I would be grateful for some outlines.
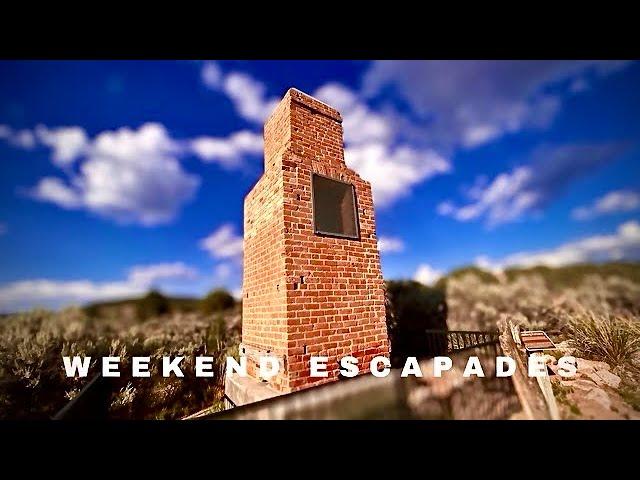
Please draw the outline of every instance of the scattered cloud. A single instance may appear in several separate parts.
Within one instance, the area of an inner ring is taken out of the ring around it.
[[[212,89],[219,89],[222,85],[222,81],[223,77],[222,72],[219,66],[214,62],[210,61],[205,63],[202,67],[201,72],[201,79],[205,86]]]
[[[234,133],[225,138],[205,137],[198,137],[191,141],[191,148],[194,153],[205,162],[217,162],[222,166],[228,168],[237,168],[243,164],[244,160],[247,155],[260,155],[263,150],[263,138],[261,134],[257,134],[247,130],[243,130]]]
[[[572,218],[576,220],[588,220],[600,216],[608,214],[622,213],[634,211],[640,209],[640,193],[635,191],[627,190],[618,190],[610,192],[603,196],[595,200],[592,204],[575,208],[572,212]]]
[[[372,184],[376,205],[385,208],[411,193],[412,188],[437,175],[450,172],[452,168],[448,158],[459,148],[473,148],[495,140],[506,134],[528,129],[543,129],[549,126],[560,109],[565,96],[627,66],[629,62],[619,61],[381,61],[373,63],[364,76],[362,90],[358,92],[336,82],[326,83],[312,94],[342,112],[345,141],[345,159],[347,164]],[[247,74],[238,72],[224,73],[216,62],[204,62],[201,72],[202,81],[207,87],[227,95],[241,116],[251,122],[262,123],[277,103],[277,99],[267,98],[265,84]],[[521,215],[517,210],[526,211],[543,200],[527,193],[514,197],[512,206],[495,213],[495,224],[517,218]],[[402,113],[397,106],[388,101],[373,109],[370,102],[391,91],[410,108],[410,113]],[[459,217],[479,215],[482,207],[464,209]],[[223,158],[234,158],[231,153]]]
[[[50,129],[43,125],[38,125],[35,130],[36,137],[40,143],[52,149],[52,161],[59,166],[65,166],[74,162],[78,157],[84,153],[89,144],[89,140],[85,130],[77,126],[71,127],[63,127],[54,129]]]
[[[427,264],[420,264],[414,275],[414,280],[421,283],[425,285],[433,285],[437,280],[441,278],[444,272],[434,268]]]
[[[479,178],[474,186],[465,193],[469,203],[459,207],[449,200],[438,205],[437,211],[440,215],[449,216],[461,222],[483,219],[489,227],[518,220],[526,214],[541,210],[550,201],[562,193],[567,186],[577,179],[610,162],[624,150],[624,146],[617,143],[605,144],[578,144],[549,147],[542,147],[534,152],[529,165],[517,167],[508,172],[501,173],[488,183],[484,177]]]
[[[204,85],[213,90],[223,93],[230,99],[238,113],[246,120],[254,123],[261,124],[265,121],[280,101],[276,97],[268,98],[266,93],[267,89],[263,83],[244,73],[238,72],[223,73],[219,66],[214,62],[205,62],[201,71],[201,77]]]
[[[409,106],[414,114],[427,122],[424,132],[440,147],[447,146],[471,148],[480,146],[508,134],[528,129],[543,129],[550,125],[560,109],[564,95],[575,92],[577,79],[581,80],[582,86],[626,67],[630,62],[618,61],[478,61],[377,61],[368,69],[363,81],[363,92],[368,97],[375,97],[384,92],[393,92]]]
[[[135,266],[129,270],[128,281],[133,285],[139,285],[143,287],[153,286],[158,280],[182,278],[183,279],[191,279],[196,278],[198,274],[196,269],[187,265],[182,262],[175,262],[171,263],[165,263]]]
[[[83,207],[82,193],[69,186],[62,179],[55,177],[43,177],[28,193],[34,198],[38,200],[55,204],[66,209],[75,209]]]
[[[363,99],[359,99],[357,94],[342,84],[333,82],[326,84],[314,92],[315,97],[337,109],[343,117],[344,140],[347,145],[359,145],[372,142],[381,143],[387,143],[391,141],[394,134],[390,119],[381,113],[371,109]]]
[[[67,209],[86,209],[121,223],[134,223],[150,226],[171,222],[184,204],[192,198],[200,183],[200,178],[186,172],[178,160],[180,148],[160,123],[146,123],[136,130],[125,127],[115,131],[106,131],[98,134],[87,148],[87,153],[77,173],[71,173],[68,181],[50,177],[43,178],[31,191],[32,197],[44,201],[48,201]]]
[[[200,241],[200,247],[204,250],[208,251],[211,257],[217,259],[233,259],[238,260],[242,258],[243,248],[243,237],[235,233],[235,227],[231,224],[224,224],[217,229],[208,236]]]
[[[404,251],[405,246],[404,242],[401,238],[395,237],[381,236],[378,240],[378,248],[380,252],[384,252],[393,253],[400,252]]]
[[[35,135],[32,131],[27,129],[17,130],[7,125],[0,125],[0,139],[7,141],[12,146],[24,149],[31,149],[35,147],[37,143]]]
[[[636,221],[630,221],[620,225],[614,233],[606,235],[597,235],[566,243],[552,249],[529,252],[521,252],[509,255],[500,260],[492,260],[486,256],[476,258],[476,264],[482,268],[493,270],[501,270],[508,267],[529,267],[539,265],[554,267],[577,263],[628,260],[640,260],[640,223]]]
[[[224,80],[223,91],[227,94],[234,104],[239,114],[246,119],[258,123],[263,123],[275,108],[280,101],[276,98],[266,99],[266,87],[260,82],[243,73],[236,73],[234,72],[227,75]]]
[[[315,97],[337,108],[342,113],[345,142],[345,163],[371,183],[376,206],[387,207],[397,200],[410,194],[413,187],[436,175],[449,172],[451,168],[449,161],[432,149],[417,148],[403,141],[392,126],[391,118],[373,110],[354,92],[341,84],[329,83],[320,88],[314,93]]]
[[[380,143],[370,143],[347,148],[345,152],[345,160],[348,166],[360,174],[364,180],[371,182],[374,199],[377,207],[387,207],[393,204],[396,200],[410,195],[412,188],[420,184],[433,176],[449,172],[451,168],[450,163],[443,157],[431,150],[418,150],[406,145],[395,148],[391,148],[387,145]]]
[[[0,311],[12,311],[39,306],[50,306],[55,307],[68,304],[79,304],[94,301],[120,298],[142,294],[162,280],[191,279],[197,277],[197,270],[180,262],[133,266],[124,280],[105,282],[97,282],[86,280],[61,281],[46,279],[38,279],[17,281],[0,286]]]
[[[161,123],[146,123],[135,129],[124,127],[117,130],[101,132],[91,139],[80,126],[51,128],[39,124],[33,131],[24,129],[20,135],[30,134],[35,142],[28,147],[42,146],[51,149],[51,162],[62,169],[66,178],[50,176],[41,179],[26,192],[34,199],[55,204],[66,209],[84,209],[121,223],[151,226],[168,223],[173,220],[183,205],[193,197],[200,184],[200,177],[185,171],[180,161],[184,156],[193,155],[207,163],[216,163],[226,169],[243,168],[248,157],[261,155],[263,145],[262,135],[245,130],[232,133],[226,137],[201,136],[191,139],[174,139]],[[0,129],[0,138],[19,148],[27,148],[25,144],[15,141],[16,132],[4,124]]]

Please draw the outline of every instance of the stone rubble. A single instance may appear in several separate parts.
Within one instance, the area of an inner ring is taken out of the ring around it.
[[[601,419],[640,419],[640,413],[627,404],[617,391],[622,383],[621,377],[612,372],[612,368],[608,363],[576,357],[577,367],[576,377],[570,378],[562,378],[557,375],[557,363],[549,362],[549,367],[553,373],[551,381],[558,382],[561,387],[567,391],[566,398],[568,402],[559,402],[560,407],[565,410],[564,418]],[[568,346],[563,343],[556,345],[561,352],[568,354]],[[618,368],[616,372],[620,373]]]

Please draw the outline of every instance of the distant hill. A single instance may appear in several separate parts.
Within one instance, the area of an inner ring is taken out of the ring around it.
[[[472,274],[481,279],[485,283],[498,283],[499,279],[492,273],[475,266],[464,266],[450,271],[449,273],[442,277],[436,282],[435,287],[441,289],[445,287],[448,280],[460,278],[468,274]]]
[[[519,277],[535,274],[543,277],[550,288],[574,287],[581,283],[588,275],[596,274],[603,277],[614,276],[625,278],[640,284],[640,262],[613,262],[598,264],[586,263],[553,268],[540,266],[527,268],[508,268],[499,276],[511,281]],[[157,292],[151,292],[144,297],[124,299],[112,301],[92,303],[84,307],[85,312],[91,317],[108,317],[123,316],[131,318],[141,318],[152,316],[154,312],[171,313],[186,313],[198,311],[202,305],[202,299],[194,297],[178,297],[166,296]],[[459,278],[467,274],[473,274],[486,283],[498,283],[502,280],[496,274],[475,266],[464,266],[453,270],[438,280],[434,287],[441,290],[445,289],[448,279]]]
[[[160,294],[156,297],[150,298],[151,293],[143,297],[114,300],[114,301],[97,302],[86,305],[83,309],[89,317],[107,317],[123,316],[129,318],[142,317],[146,317],[148,309],[152,309],[162,313],[187,313],[196,311],[202,299],[194,297],[177,297],[167,296]]]
[[[506,268],[503,274],[510,282],[519,277],[535,274],[543,277],[549,288],[574,287],[581,283],[585,277],[595,274],[603,277],[616,276],[628,279],[636,283],[640,283],[640,262],[612,262],[608,263],[596,264],[590,263],[570,265],[559,267],[550,267],[540,266],[525,268]],[[452,270],[435,284],[439,288],[444,288],[448,280],[452,278],[459,278],[470,273],[477,276],[487,283],[496,283],[500,281],[497,275],[475,266],[466,266]]]
[[[615,276],[625,278],[636,283],[640,283],[640,262],[610,262],[612,263],[594,264],[589,263],[570,265],[562,267],[554,268],[540,266],[528,268],[514,268],[505,270],[505,274],[508,279],[512,280],[522,275],[535,274],[541,275],[546,281],[548,286],[552,288],[557,287],[573,287],[579,284],[586,276],[596,274],[604,277]]]

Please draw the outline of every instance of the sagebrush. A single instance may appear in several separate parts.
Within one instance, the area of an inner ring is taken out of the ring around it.
[[[125,384],[112,394],[109,418],[130,418],[169,419],[178,418],[210,406],[220,404],[223,392],[223,374],[226,355],[236,355],[239,336],[239,317],[233,311],[207,316],[199,314],[183,314],[155,318],[143,322],[89,318],[81,309],[68,309],[61,312],[35,311],[11,316],[0,320],[0,418],[50,418],[83,388],[90,378],[66,378],[61,356],[76,355],[92,357],[91,372],[99,372],[98,360],[104,356],[120,356],[122,372],[129,370],[131,356],[151,356],[151,378],[131,378],[124,376]],[[181,366],[185,374],[184,378],[163,378],[157,371],[162,355],[185,356]],[[193,374],[195,357],[201,355],[213,356],[215,365],[213,378],[198,378]]]

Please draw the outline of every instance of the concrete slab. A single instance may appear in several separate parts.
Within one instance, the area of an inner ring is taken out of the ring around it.
[[[226,377],[225,382],[225,395],[237,406],[245,405],[281,395],[282,393],[271,388],[266,382],[262,382],[250,377],[242,377],[238,375],[231,375]]]

